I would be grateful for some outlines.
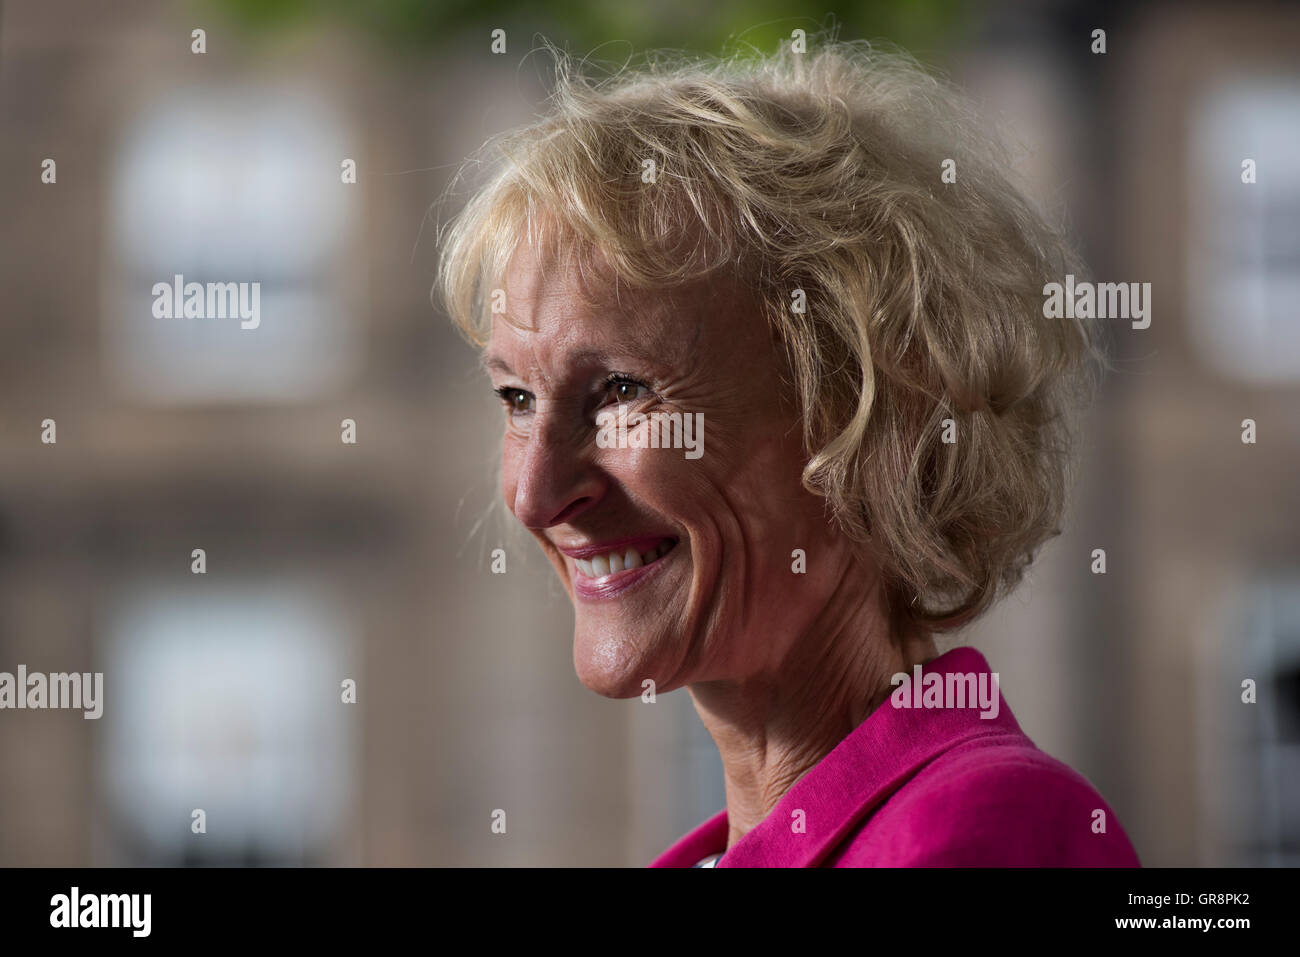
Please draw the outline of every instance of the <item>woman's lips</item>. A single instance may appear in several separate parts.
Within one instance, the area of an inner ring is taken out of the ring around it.
[[[677,544],[676,540],[668,537],[634,539],[591,546],[561,549],[572,561],[574,590],[580,597],[591,599],[606,598],[621,593],[656,572]]]

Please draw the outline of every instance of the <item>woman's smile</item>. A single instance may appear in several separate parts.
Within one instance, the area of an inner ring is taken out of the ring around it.
[[[557,546],[569,559],[570,574],[576,596],[588,601],[603,600],[618,596],[654,577],[677,545],[677,539],[669,536],[643,536],[638,538],[571,546]]]

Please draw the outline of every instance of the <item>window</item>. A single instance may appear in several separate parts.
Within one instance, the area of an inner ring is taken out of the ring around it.
[[[123,845],[113,848],[113,864],[168,866],[187,863],[240,864],[308,864],[321,861],[341,829],[350,800],[356,706],[341,701],[341,681],[352,676],[350,654],[354,631],[343,611],[319,589],[287,580],[237,586],[144,584],[123,593],[109,624],[104,659],[104,757],[100,772],[116,827],[109,829]],[[206,834],[192,832],[194,809],[206,813]]]
[[[127,132],[119,151],[110,195],[105,353],[108,375],[120,392],[140,401],[175,404],[302,400],[338,387],[355,369],[358,342],[354,316],[361,286],[349,246],[357,186],[342,183],[342,162],[353,157],[330,108],[316,98],[278,90],[198,89],[180,92],[146,110]],[[159,318],[154,315],[155,283],[173,284],[178,274],[188,283],[258,283],[260,317],[256,325],[233,318]]]
[[[1295,105],[1300,99],[1300,77],[1261,77],[1239,79],[1214,86],[1193,109],[1189,171],[1188,300],[1194,344],[1203,361],[1221,375],[1263,385],[1300,381],[1300,317],[1293,305],[1300,296],[1300,125],[1295,122]],[[1254,160],[1256,183],[1242,183],[1243,160]]]

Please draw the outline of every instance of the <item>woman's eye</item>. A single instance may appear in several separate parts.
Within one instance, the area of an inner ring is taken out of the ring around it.
[[[648,388],[634,380],[624,379],[612,379],[608,384],[609,395],[620,403],[632,402],[649,393]]]
[[[501,400],[511,415],[531,412],[532,398],[531,394],[523,390],[510,387],[502,387],[494,390]]]

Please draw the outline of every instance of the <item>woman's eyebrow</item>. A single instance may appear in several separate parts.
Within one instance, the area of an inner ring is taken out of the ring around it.
[[[480,364],[484,371],[499,371],[511,375],[515,374],[507,362],[502,358],[493,354],[483,353],[480,357]]]
[[[607,352],[598,350],[582,350],[572,354],[568,358],[572,364],[608,365],[612,358]],[[496,354],[484,352],[480,356],[480,365],[486,372],[497,371],[510,375],[517,375],[507,361]],[[655,366],[657,358],[653,351],[641,347],[640,343],[626,343],[620,351],[645,364]]]

